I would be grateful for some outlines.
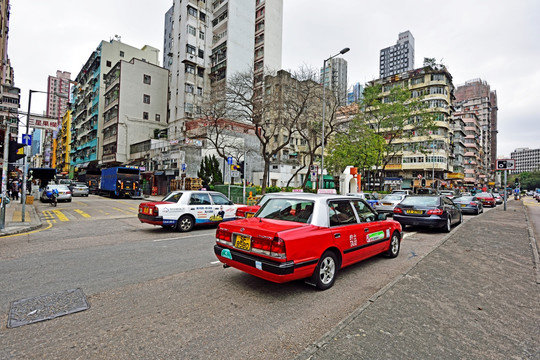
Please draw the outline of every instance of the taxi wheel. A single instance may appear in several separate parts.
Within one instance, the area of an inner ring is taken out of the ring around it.
[[[322,256],[315,270],[311,280],[311,283],[315,284],[316,287],[321,290],[325,290],[333,286],[337,274],[338,268],[336,256],[332,251],[326,251]]]
[[[400,249],[400,240],[399,236],[397,232],[394,232],[391,238],[390,246],[389,250],[384,253],[385,256],[389,258],[395,258],[398,256]]]
[[[180,217],[180,218],[177,222],[177,229],[181,232],[186,232],[191,231],[194,225],[194,221],[192,217],[188,215],[184,215]]]

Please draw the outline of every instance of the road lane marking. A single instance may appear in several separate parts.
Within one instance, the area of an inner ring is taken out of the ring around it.
[[[218,261],[214,261],[209,264],[213,265],[216,265],[221,263],[219,260]]]
[[[411,233],[406,233],[403,235],[403,239],[405,239],[407,237],[417,234],[417,232],[409,232]]]
[[[66,215],[61,212],[63,211],[57,210],[52,210],[53,212],[57,217],[60,221],[64,221],[65,222],[70,221],[66,216]]]
[[[129,208],[129,209],[134,211],[137,212],[138,212],[138,208],[130,207]]]
[[[86,218],[90,218],[91,216],[83,211],[79,209],[74,209],[74,211],[78,213],[82,216]]]
[[[153,242],[171,241],[176,240],[186,239],[191,238],[208,236],[212,234],[201,234],[199,235],[193,235],[182,237],[171,238],[157,239],[153,240]]]
[[[133,215],[133,212],[124,210],[116,207],[110,207],[113,209],[128,215]]]

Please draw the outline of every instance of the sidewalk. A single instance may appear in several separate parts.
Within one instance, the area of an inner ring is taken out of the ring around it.
[[[34,204],[26,204],[25,209],[25,222],[22,222],[22,205],[20,201],[14,200],[7,204],[6,204],[5,227],[0,230],[0,237],[10,235],[27,232],[40,228],[42,226],[42,222],[36,211]]]
[[[398,277],[317,342],[308,347],[296,359],[540,359],[540,279],[538,265],[538,246],[530,227],[529,220],[522,201],[510,201],[506,213],[501,206],[460,226],[442,240],[439,246],[411,269]]]

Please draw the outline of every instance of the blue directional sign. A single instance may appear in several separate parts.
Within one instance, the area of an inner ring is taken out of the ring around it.
[[[32,135],[30,134],[23,134],[22,137],[22,144],[26,145],[31,146],[32,140]]]
[[[232,165],[233,164],[233,160],[232,156],[230,156],[227,158],[228,164],[228,165]]]
[[[181,170],[184,171],[186,170],[186,165],[184,162],[181,166]]]

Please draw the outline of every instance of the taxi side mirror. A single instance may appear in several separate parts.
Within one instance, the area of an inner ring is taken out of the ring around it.
[[[387,214],[378,214],[377,220],[382,221],[382,220],[386,220],[387,218]]]

